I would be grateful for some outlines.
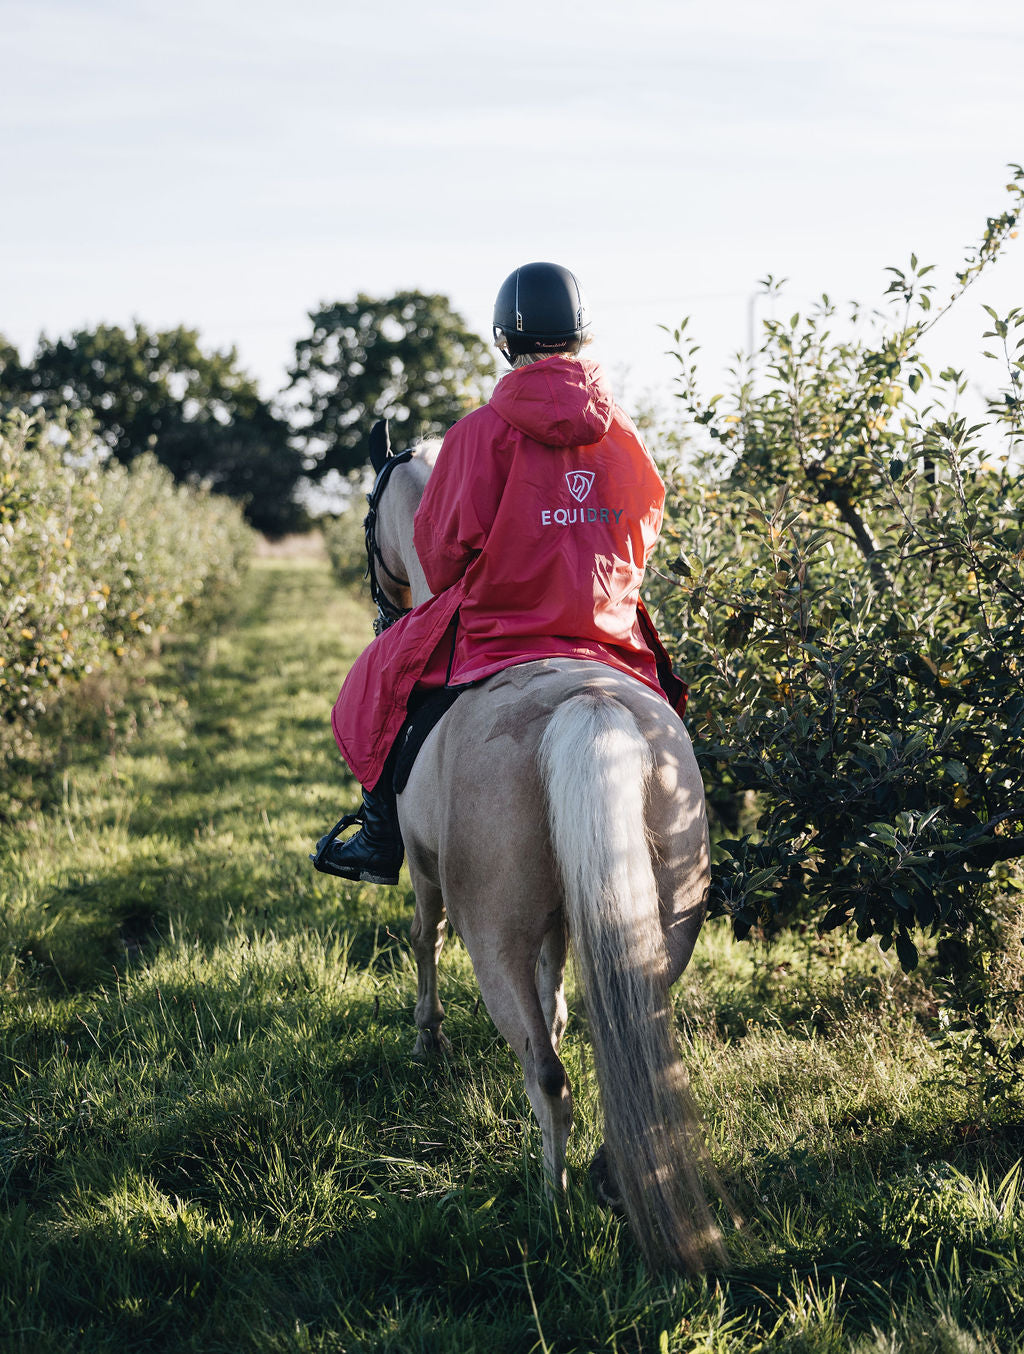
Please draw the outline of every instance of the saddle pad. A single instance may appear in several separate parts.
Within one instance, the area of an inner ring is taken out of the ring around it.
[[[398,748],[393,781],[395,794],[399,794],[405,789],[418,753],[429,734],[466,687],[434,689],[409,709],[409,717],[398,740]]]

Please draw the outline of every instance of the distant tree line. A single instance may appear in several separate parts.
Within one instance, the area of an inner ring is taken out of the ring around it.
[[[52,340],[43,335],[28,361],[0,335],[0,415],[20,408],[57,418],[63,410],[91,415],[96,434],[116,461],[128,466],[144,452],[151,452],[180,483],[204,486],[241,503],[250,524],[271,537],[302,528],[309,523],[296,491],[304,480],[318,482],[331,470],[348,473],[366,462],[365,439],[372,421],[386,415],[402,428],[406,440],[442,432],[485,395],[495,367],[485,342],[470,331],[444,296],[409,291],[384,300],[361,295],[351,301],[326,304],[310,314],[311,333],[298,341],[285,388],[268,400],[240,364],[236,350],[204,350],[197,331],[183,327],[158,332],[137,321],[129,329],[104,324]]]

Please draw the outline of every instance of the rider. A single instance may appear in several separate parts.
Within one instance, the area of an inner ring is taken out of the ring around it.
[[[488,403],[457,422],[446,435],[415,517],[415,549],[434,597],[381,633],[356,661],[338,697],[331,722],[342,754],[364,787],[362,813],[341,822],[362,821],[361,831],[344,843],[334,839],[340,826],[319,841],[314,863],[325,872],[370,882],[396,883],[403,856],[390,755],[414,693],[444,686],[456,688],[480,681],[506,667],[549,657],[595,659],[631,674],[666,697],[682,712],[687,689],[675,676],[638,592],[660,528],[665,494],[660,477],[634,426],[615,402],[600,366],[580,355],[590,328],[589,312],[575,275],[562,266],[538,261],[518,268],[502,283],[494,308],[493,337],[513,370],[500,379]]]

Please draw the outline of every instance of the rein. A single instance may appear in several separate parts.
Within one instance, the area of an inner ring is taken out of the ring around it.
[[[376,532],[378,509],[392,472],[397,466],[408,462],[413,457],[413,448],[408,448],[402,452],[389,456],[382,467],[367,498],[369,508],[363,523],[367,555],[367,567],[365,577],[369,578],[371,597],[379,610],[373,624],[374,634],[378,635],[408,613],[408,609],[398,608],[388,597],[381,584],[377,570],[382,570],[389,580],[400,588],[409,588],[409,580],[400,578],[390,570],[384,560],[376,538]]]

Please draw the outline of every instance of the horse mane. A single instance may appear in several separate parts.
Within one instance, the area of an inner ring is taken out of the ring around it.
[[[426,465],[432,470],[435,464],[442,445],[442,439],[438,437],[418,439],[413,445],[412,450],[414,459]]]
[[[430,592],[415,550],[413,530],[415,514],[442,445],[441,438],[423,438],[411,444],[409,459],[394,467],[390,491],[384,496],[381,506],[383,531],[377,544],[385,551],[381,558],[387,572],[393,576],[406,577],[411,585],[411,604],[415,605],[429,597]],[[401,606],[410,606],[410,598],[392,597]],[[387,584],[383,590],[389,594],[394,588]]]

